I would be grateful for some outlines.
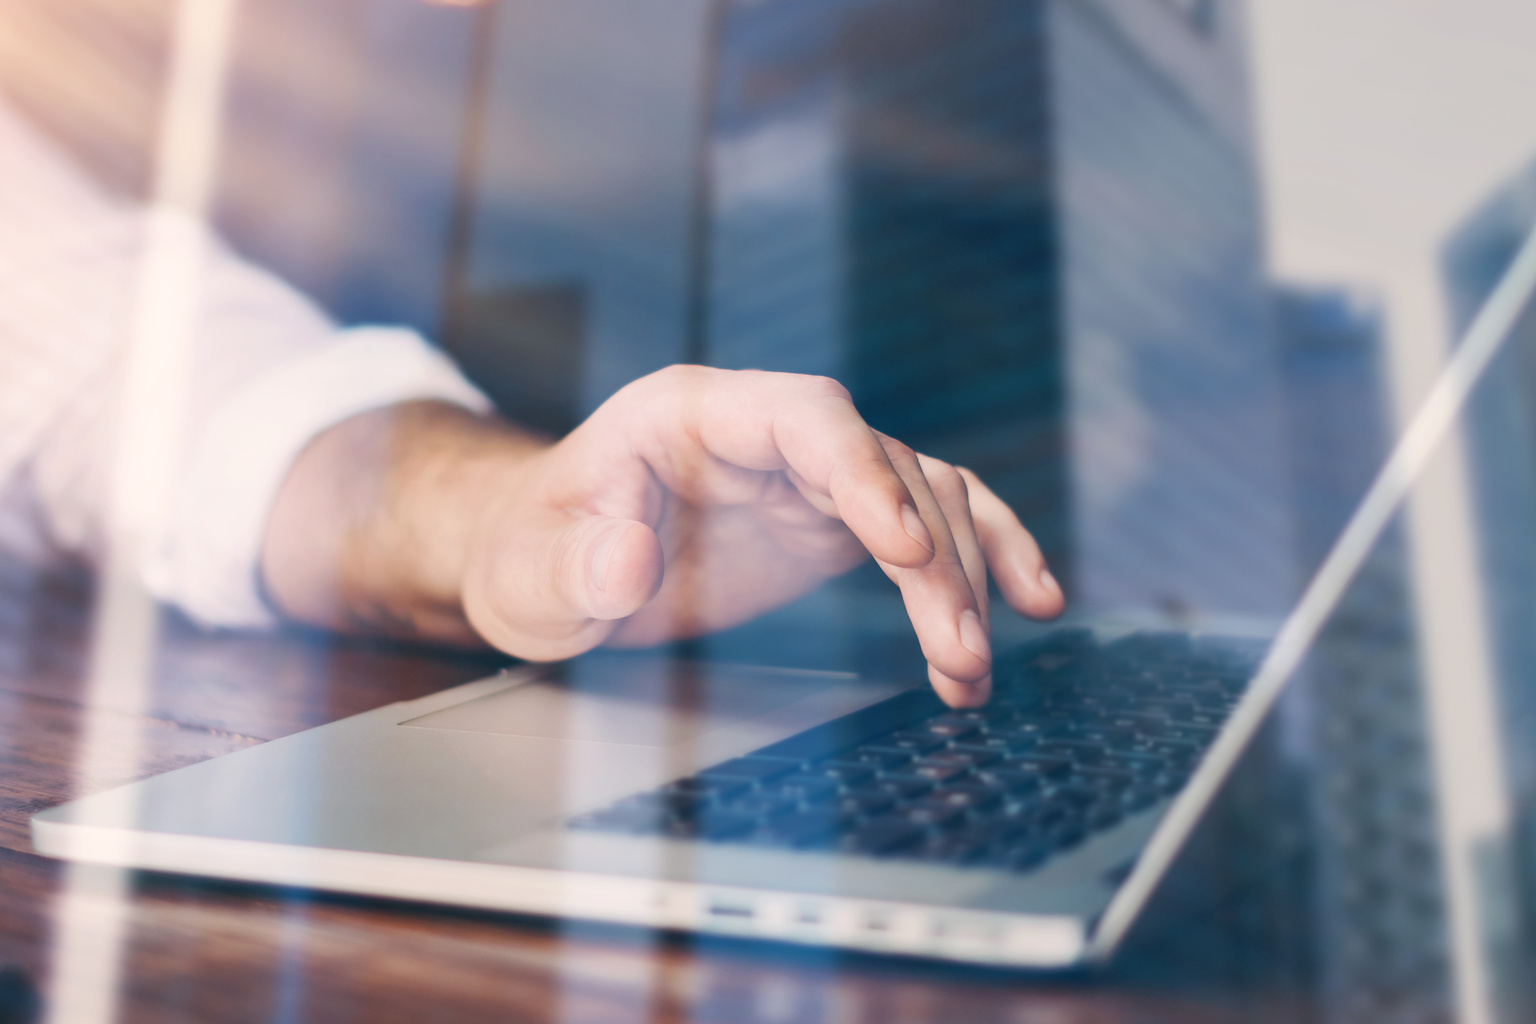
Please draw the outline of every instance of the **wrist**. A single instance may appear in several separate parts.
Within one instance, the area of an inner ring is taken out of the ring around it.
[[[269,594],[286,615],[328,627],[454,642],[476,641],[462,609],[462,583],[483,518],[513,494],[547,441],[504,422],[440,402],[416,402],[369,412],[349,419],[316,438],[297,461],[284,484],[270,518],[263,564]]]
[[[475,639],[463,611],[463,583],[490,524],[524,489],[535,462],[551,442],[494,418],[478,416],[453,407],[436,405],[408,409],[398,424],[386,498],[374,523],[358,533],[359,548],[352,559],[360,576],[370,571],[364,565],[371,562],[377,575],[368,586],[375,597],[411,609],[417,633],[447,639],[449,631],[466,640]]]

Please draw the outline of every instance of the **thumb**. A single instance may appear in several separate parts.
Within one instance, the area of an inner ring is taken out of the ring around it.
[[[490,643],[512,655],[531,660],[555,660],[571,657],[602,643],[617,621],[635,612],[655,595],[662,579],[663,557],[659,540],[651,527],[637,521],[592,515],[573,519],[561,515],[540,529],[528,522],[505,540],[509,542],[482,561],[480,573],[472,573],[465,595],[465,611],[475,629]]]
[[[658,538],[651,528],[637,521],[587,515],[568,528],[557,541],[554,563],[555,586],[570,607],[592,620],[607,621],[622,619],[634,613],[655,595],[661,583],[663,556]]]

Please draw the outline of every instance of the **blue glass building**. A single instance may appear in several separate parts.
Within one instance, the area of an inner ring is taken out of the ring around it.
[[[1529,308],[1476,389],[1468,410],[1465,441],[1469,458],[1487,613],[1487,627],[1500,684],[1505,753],[1525,871],[1527,921],[1536,921],[1536,630],[1531,629],[1530,610],[1536,606],[1536,316]],[[1535,164],[1514,175],[1470,214],[1445,243],[1443,262],[1448,301],[1456,334],[1466,331],[1536,225],[1536,168]]]
[[[1295,592],[1279,369],[1267,318],[1258,194],[1248,119],[1240,5],[969,0],[739,0],[726,5],[719,35],[707,292],[708,360],[719,364],[824,373],[843,379],[870,422],[924,451],[974,468],[1016,509],[1067,574],[1079,608],[1158,609],[1174,616],[1278,614]]]
[[[1284,748],[1301,770],[1310,822],[1307,855],[1314,896],[1317,983],[1334,1002],[1339,1021],[1411,1019],[1416,1007],[1443,1005],[1448,983],[1430,760],[1405,537],[1400,518],[1391,523],[1366,558],[1321,630],[1301,672],[1286,692],[1278,719],[1286,726]],[[1345,288],[1282,287],[1274,295],[1274,320],[1286,402],[1299,569],[1308,576],[1322,563],[1386,459],[1392,441],[1382,311],[1370,294]]]

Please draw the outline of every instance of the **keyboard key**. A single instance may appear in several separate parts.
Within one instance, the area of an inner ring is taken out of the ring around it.
[[[944,738],[925,733],[909,732],[902,731],[892,734],[885,742],[894,747],[908,751],[915,756],[925,754],[945,746],[947,742]]]
[[[787,760],[752,757],[745,757],[732,760],[709,768],[699,773],[700,777],[709,778],[734,779],[752,783],[767,782],[798,769],[798,762]]]
[[[645,802],[654,808],[653,813],[662,818],[667,818],[691,816],[711,804],[709,797],[703,794],[682,792],[669,792],[665,790],[647,795]],[[644,804],[636,803],[637,809]]]
[[[953,836],[962,841],[970,841],[994,848],[1019,842],[1036,834],[1036,829],[1031,823],[1016,819],[1002,818],[994,816],[986,820],[970,822],[947,834]]]
[[[1150,807],[1162,797],[1162,793],[1154,786],[1143,784],[1136,784],[1123,790],[1118,794],[1121,805],[1127,813],[1133,813]]]
[[[1032,808],[1021,820],[1029,821],[1035,831],[1043,835],[1063,826],[1069,822],[1075,822],[1080,815],[1080,808],[1058,802],[1048,801]]]
[[[847,763],[839,761],[827,763],[813,767],[813,772],[831,780],[843,787],[852,787],[861,785],[874,778],[875,772],[873,768],[864,765]]]
[[[914,825],[927,828],[941,829],[953,827],[961,824],[964,818],[964,809],[928,798],[921,802],[898,809],[895,813],[896,816]]]
[[[920,851],[923,859],[958,864],[968,864],[981,860],[993,845],[988,839],[961,833],[947,833],[931,839],[924,843]]]
[[[1103,722],[1085,723],[1065,738],[1081,741],[1090,741],[1097,744],[1105,751],[1134,748],[1140,743],[1140,734],[1134,730],[1115,727]]]
[[[1223,691],[1196,690],[1190,693],[1190,698],[1197,707],[1209,713],[1224,716],[1236,702]]]
[[[1070,730],[1072,724],[1056,718],[1025,715],[1017,718],[1006,726],[995,731],[1024,736],[1043,737],[1060,734]]]
[[[853,818],[864,818],[876,816],[889,810],[896,802],[896,798],[888,793],[877,791],[861,791],[840,796],[835,804],[840,814]]]
[[[1015,795],[1039,792],[1043,787],[1041,773],[1007,768],[993,768],[989,767],[977,773],[978,780],[985,785],[993,787],[1004,794]]]
[[[1090,762],[1099,760],[1105,755],[1104,745],[1100,742],[1089,740],[1063,739],[1054,739],[1038,747],[1038,752],[1043,755],[1067,758],[1077,762]]]
[[[1023,712],[1016,708],[1003,703],[995,701],[987,706],[968,713],[978,717],[984,731],[990,731],[1006,727],[1019,718]]]
[[[790,800],[768,793],[750,793],[734,799],[725,805],[725,809],[755,816],[759,821],[766,822],[780,816],[798,811],[799,807],[798,801]]]
[[[812,802],[829,798],[836,794],[838,787],[837,783],[827,778],[805,774],[784,777],[776,781],[770,791],[783,799]]]
[[[662,792],[669,795],[694,796],[716,800],[725,799],[747,790],[752,783],[743,780],[724,777],[694,776],[678,780],[663,787]]]
[[[1099,763],[1104,767],[1120,769],[1135,774],[1155,774],[1166,766],[1169,760],[1150,752],[1138,750],[1114,750]]]
[[[984,785],[970,784],[944,786],[927,798],[927,802],[940,803],[958,808],[964,811],[973,812],[985,811],[1001,805],[1003,794],[998,790]]]
[[[1158,736],[1171,726],[1170,720],[1164,715],[1138,711],[1134,713],[1126,712],[1108,717],[1104,722],[1108,727],[1127,730],[1141,736]]]
[[[966,717],[957,715],[945,715],[924,724],[921,730],[932,736],[941,738],[947,741],[955,741],[977,733],[980,727],[979,723]]]
[[[1079,809],[1086,807],[1098,802],[1100,798],[1100,791],[1095,787],[1079,783],[1068,783],[1053,790],[1049,797],[1051,803],[1058,806]]]
[[[1173,720],[1181,720],[1196,710],[1196,706],[1187,696],[1174,692],[1165,691],[1155,696],[1149,696],[1144,702],[1142,706],[1145,710],[1159,712]]]
[[[1040,741],[1038,737],[1021,735],[1010,732],[991,733],[973,738],[968,741],[969,745],[981,746],[1005,756],[1012,754],[1029,752],[1037,747]]]
[[[932,763],[925,759],[914,762],[909,769],[910,773],[916,776],[927,780],[932,783],[941,784],[956,780],[966,775],[970,769],[968,764],[957,764],[945,762]]]
[[[1147,745],[1147,749],[1150,754],[1162,756],[1165,760],[1181,761],[1191,760],[1198,756],[1201,748],[1197,745],[1191,742],[1160,739]]]
[[[1201,748],[1208,746],[1215,736],[1215,730],[1210,728],[1191,726],[1174,726],[1163,731],[1162,738],[1173,741],[1181,741],[1195,744]]]
[[[998,830],[1004,837],[1025,833],[1034,833],[1039,831],[1038,818],[1049,806],[1046,797],[1040,793],[1026,795],[1005,797],[1002,807],[989,819],[988,826]]]
[[[756,829],[760,821],[755,815],[712,809],[695,820],[696,834],[701,837],[714,840],[725,840],[744,836]]]
[[[1075,768],[1071,779],[1074,784],[1080,783],[1094,788],[1102,792],[1108,790],[1118,791],[1131,785],[1136,777],[1130,772],[1115,768],[1107,768],[1100,765],[1082,765]]]
[[[899,800],[908,800],[918,797],[931,790],[934,784],[932,780],[915,775],[899,774],[891,774],[877,780],[873,788],[886,793]]]
[[[971,768],[979,768],[996,762],[1002,756],[996,751],[986,747],[965,745],[956,745],[945,750],[937,751],[922,758],[920,763],[929,764],[946,764],[959,765]]]
[[[802,847],[821,844],[832,837],[835,829],[842,822],[839,818],[829,813],[814,811],[804,811],[782,817],[772,822],[758,834],[770,844]]]
[[[847,756],[878,771],[889,771],[899,768],[909,762],[914,756],[913,751],[896,747],[870,746],[855,749]]]
[[[1033,753],[1008,757],[998,767],[1035,773],[1045,778],[1058,778],[1069,774],[1072,768],[1072,762],[1070,758],[1040,753]]]
[[[925,832],[922,826],[900,817],[886,817],[860,824],[844,835],[839,844],[841,848],[850,852],[881,854],[913,846],[923,839]]]

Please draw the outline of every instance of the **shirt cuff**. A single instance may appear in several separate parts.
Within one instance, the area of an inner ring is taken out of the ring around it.
[[[410,330],[391,328],[359,328],[344,332],[334,344],[284,364],[254,380],[209,418],[189,447],[167,531],[147,569],[147,586],[158,598],[175,604],[204,626],[255,629],[275,625],[276,617],[262,598],[259,571],[266,522],[272,505],[292,463],[312,438],[339,422],[366,411],[408,401],[443,400],[484,414],[492,402],[461,375],[448,358]]]

